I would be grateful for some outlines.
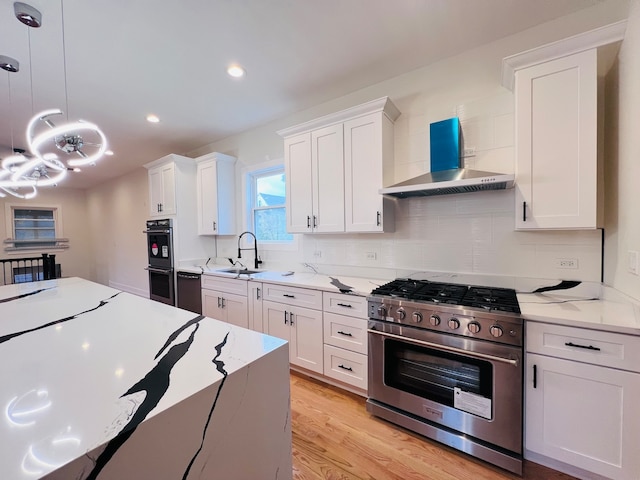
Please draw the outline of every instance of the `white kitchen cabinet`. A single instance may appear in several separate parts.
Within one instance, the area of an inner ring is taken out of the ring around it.
[[[373,101],[282,130],[278,132],[284,139],[287,223],[287,230],[292,233],[380,232],[393,230],[392,201],[378,194],[378,189],[393,181],[393,123],[400,113],[387,96]]]
[[[291,364],[319,374],[323,373],[322,313],[321,311],[264,300],[263,305],[263,317],[268,334],[289,341],[290,360]]]
[[[252,281],[248,283],[248,319],[249,329],[260,332],[266,333],[266,329],[263,323],[263,295],[264,288],[262,283]]]
[[[172,154],[145,165],[148,170],[150,209],[151,218],[170,217],[176,215],[181,203],[189,203],[182,197],[188,197],[193,188],[193,183],[195,176],[195,164],[193,159]]]
[[[237,295],[213,290],[202,290],[202,299],[203,315],[212,318],[245,328],[249,328],[247,309],[247,297]]]
[[[368,384],[367,371],[368,362],[367,313],[367,298],[331,292],[323,292],[323,330],[324,352],[324,375],[328,377],[358,389],[359,393],[366,392]]]
[[[598,57],[597,48],[555,59],[518,70],[515,74],[516,141],[516,230],[538,229],[593,229],[599,226],[599,204],[601,193],[598,188]]]
[[[379,194],[378,189],[393,183],[394,133],[393,121],[381,111],[359,117],[344,123],[344,160],[345,182],[345,232],[390,232],[394,230],[394,200]]]
[[[286,201],[287,221],[287,231],[294,233],[313,233],[344,232],[344,205],[343,140],[342,125],[334,125],[285,139],[285,174],[287,189]]]
[[[203,315],[235,325],[245,328],[249,328],[248,305],[247,293],[248,291],[247,281],[207,275],[202,276],[202,301]]]
[[[235,188],[235,157],[218,153],[212,153],[196,158],[197,172],[196,178],[197,184],[198,235],[236,235]]]
[[[565,465],[613,479],[636,479],[640,468],[640,458],[637,454],[637,447],[640,443],[640,429],[636,407],[640,402],[640,366],[636,361],[640,338],[617,334],[531,322],[527,322],[525,442],[525,457],[543,464],[549,458]],[[625,369],[601,365],[616,365]],[[548,464],[556,469],[560,465]],[[579,474],[569,469],[568,473]]]

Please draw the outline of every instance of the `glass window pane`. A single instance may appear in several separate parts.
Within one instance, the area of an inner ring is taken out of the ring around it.
[[[292,241],[293,235],[286,232],[286,225],[285,208],[281,207],[254,211],[254,229],[257,239],[263,241]]]
[[[265,206],[273,206],[284,205],[285,201],[285,190],[284,173],[278,173],[276,174],[261,176],[256,178],[256,206],[260,207]]]
[[[14,209],[14,219],[46,219],[53,220],[53,210],[41,210],[19,209]]]

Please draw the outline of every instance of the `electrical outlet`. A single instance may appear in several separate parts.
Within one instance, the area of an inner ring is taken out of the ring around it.
[[[633,274],[635,275],[639,275],[638,255],[638,251],[628,251],[628,272]]]
[[[464,149],[463,156],[466,157],[471,157],[476,155],[476,147],[474,146],[470,147],[465,147]]]
[[[365,254],[365,258],[368,260],[376,260],[377,258],[377,253],[375,252],[366,252]]]
[[[320,250],[316,250],[315,252],[314,250],[313,256],[316,258],[321,258],[322,256],[322,251]]]
[[[567,269],[578,269],[578,259],[576,258],[560,258],[556,259],[555,264],[556,268]]]

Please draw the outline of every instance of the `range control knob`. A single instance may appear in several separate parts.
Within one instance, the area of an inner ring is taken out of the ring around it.
[[[377,313],[379,317],[385,318],[387,314],[387,310],[385,306],[379,306],[377,310]]]
[[[458,319],[456,318],[452,318],[448,320],[448,325],[450,329],[455,330],[459,328],[460,327],[460,323]]]
[[[492,325],[490,328],[490,333],[493,337],[498,338],[502,336],[504,332],[503,328],[501,326],[497,325]]]
[[[474,321],[473,321],[468,324],[468,329],[471,333],[475,334],[481,331],[481,326],[478,322]]]
[[[412,316],[412,320],[416,323],[421,323],[423,319],[423,315],[419,312],[413,312]]]
[[[430,316],[429,321],[432,326],[437,326],[440,324],[441,320],[439,316],[434,314]]]
[[[406,317],[406,313],[404,309],[403,308],[399,308],[396,312],[396,316],[398,320],[404,320]]]

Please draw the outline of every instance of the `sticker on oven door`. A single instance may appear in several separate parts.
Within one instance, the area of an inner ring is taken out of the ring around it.
[[[157,243],[153,243],[151,247],[151,251],[153,256],[157,256],[159,251],[159,249]]]
[[[162,257],[168,258],[167,257],[169,256],[168,251],[168,247],[167,245],[163,245],[162,248]]]
[[[460,410],[480,416],[488,419],[492,419],[491,412],[491,399],[473,393],[462,391],[460,388],[454,387],[454,407]]]

